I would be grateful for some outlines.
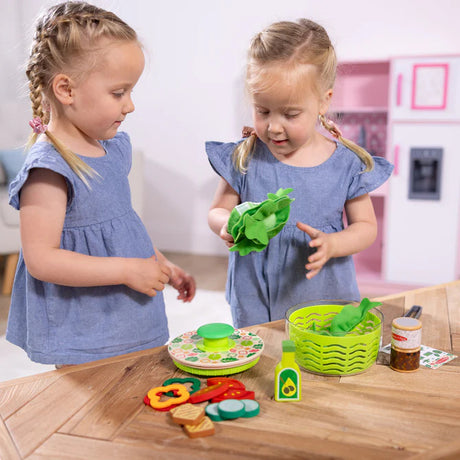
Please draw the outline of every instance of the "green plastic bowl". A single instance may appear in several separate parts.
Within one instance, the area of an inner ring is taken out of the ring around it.
[[[322,300],[311,303],[303,303],[290,308],[286,313],[286,332],[290,340],[294,341],[296,348],[295,358],[298,365],[310,372],[323,375],[351,375],[363,372],[375,363],[381,342],[381,335],[383,320],[383,314],[377,309],[370,310],[366,315],[363,321],[345,336],[340,337],[321,335],[312,331],[314,322],[316,330],[328,327],[336,314],[340,312],[345,305],[358,303],[341,300]]]

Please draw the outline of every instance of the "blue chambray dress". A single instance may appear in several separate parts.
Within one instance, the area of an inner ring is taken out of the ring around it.
[[[246,174],[239,173],[233,166],[232,153],[237,143],[206,142],[206,151],[212,167],[239,194],[241,201],[261,202],[267,198],[267,193],[274,193],[280,188],[294,188],[289,196],[296,199],[291,204],[290,218],[281,232],[271,240],[263,251],[241,256],[236,252],[230,252],[226,293],[227,300],[230,304],[235,327],[243,327],[284,318],[286,310],[290,307],[303,302],[322,299],[360,300],[352,256],[330,259],[318,274],[310,280],[306,279],[305,265],[311,252],[308,245],[310,237],[295,226],[298,221],[308,224],[326,233],[338,232],[344,228],[343,211],[345,202],[375,189],[385,182],[391,174],[393,166],[382,157],[374,157],[375,167],[371,172],[361,173],[366,168],[357,155],[342,144],[338,143],[335,152],[323,163],[314,167],[296,167],[282,163],[273,156],[266,145],[258,139],[255,151],[249,162]]]
[[[40,281],[32,277],[28,272],[21,252],[14,282],[6,338],[26,351],[31,360],[45,364],[77,364],[162,345],[168,340],[168,329],[162,292],[152,298],[131,289],[124,285],[93,287],[68,287]],[[129,136],[125,133],[119,133],[112,139],[101,142],[106,152],[105,156],[96,158],[82,157],[101,177],[90,179],[91,190],[79,179],[50,143],[44,142],[36,143],[29,152],[22,169],[10,187],[10,204],[18,210],[20,192],[32,168],[48,168],[60,174],[67,180],[68,200],[61,242],[61,248],[89,255],[103,257],[125,257],[148,258],[154,254],[153,246],[144,226],[132,207],[128,179],[132,158],[132,152]]]

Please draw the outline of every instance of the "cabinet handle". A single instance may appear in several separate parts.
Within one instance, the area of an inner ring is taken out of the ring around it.
[[[399,174],[399,161],[400,147],[399,145],[395,145],[393,153],[394,173],[393,171],[394,176],[398,176]]]
[[[396,91],[396,106],[401,106],[402,92],[402,84],[403,74],[398,74],[397,78]]]

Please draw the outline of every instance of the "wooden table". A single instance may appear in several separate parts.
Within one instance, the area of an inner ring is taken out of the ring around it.
[[[176,369],[169,356],[166,347],[162,347],[14,380],[0,384],[0,458],[113,459],[161,458],[212,459],[241,458],[346,458],[354,459],[443,458],[460,459],[460,357],[435,370],[422,368],[413,373],[401,373],[391,370],[388,365],[388,355],[379,355],[378,363],[362,374],[345,377],[325,377],[302,372],[302,402],[279,403],[274,401],[274,368],[281,356],[281,342],[284,338],[284,321],[278,321],[249,328],[264,339],[265,349],[259,363],[250,370],[236,375],[250,390],[254,390],[262,411],[256,418],[216,422],[216,433],[210,437],[190,439],[179,426],[172,423],[169,414],[156,411],[143,404],[143,397],[151,387],[159,386],[168,378],[188,375]],[[401,316],[414,304],[423,305],[423,344],[460,355],[460,281],[380,298],[385,316],[384,344],[390,342],[390,324],[393,317]]]

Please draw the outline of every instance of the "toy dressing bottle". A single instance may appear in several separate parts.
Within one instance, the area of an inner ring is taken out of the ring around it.
[[[295,361],[295,345],[293,341],[289,340],[282,340],[282,350],[283,352],[281,362],[278,363],[275,369],[275,392],[274,397],[276,401],[299,401],[301,398],[301,384],[300,371],[299,367]]]

